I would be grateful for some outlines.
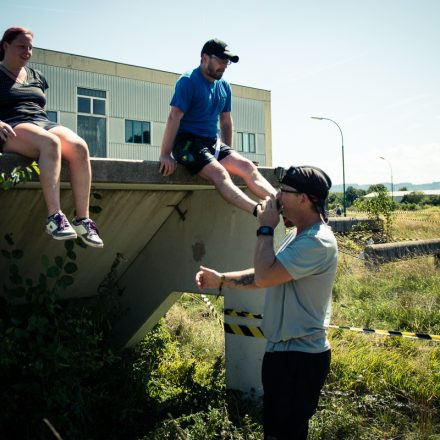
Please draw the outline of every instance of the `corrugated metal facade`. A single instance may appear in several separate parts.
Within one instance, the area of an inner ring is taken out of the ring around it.
[[[106,156],[112,158],[146,160],[158,160],[163,133],[169,110],[169,105],[175,86],[168,84],[163,84],[101,73],[51,65],[39,62],[34,62],[30,66],[43,72],[49,82],[49,89],[47,93],[47,110],[58,111],[59,122],[77,132],[77,87],[106,91],[107,144]],[[256,145],[256,153],[240,153],[261,165],[266,165],[266,140],[265,107],[264,101],[233,96],[232,115],[234,121],[235,141],[237,132],[255,133]],[[151,144],[141,144],[125,143],[125,119],[147,121],[151,123]]]

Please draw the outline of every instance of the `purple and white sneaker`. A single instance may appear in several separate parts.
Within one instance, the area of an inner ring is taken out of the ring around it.
[[[72,221],[72,225],[78,236],[86,245],[93,247],[102,248],[104,244],[102,240],[99,236],[99,232],[95,224],[90,218],[86,218],[79,220],[75,218]]]
[[[68,221],[66,217],[62,212],[63,211],[59,211],[54,214],[48,217],[46,223],[46,232],[50,235],[56,240],[68,240],[77,238],[77,234]]]

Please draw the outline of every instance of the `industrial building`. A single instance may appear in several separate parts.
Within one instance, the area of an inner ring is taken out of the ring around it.
[[[46,109],[50,119],[72,129],[88,142],[91,157],[95,157],[157,161],[159,157],[160,147],[174,89],[179,74],[38,48],[34,48],[31,66],[44,74],[49,84]],[[234,147],[246,157],[262,166],[272,166],[271,125],[271,100],[270,91],[231,84],[233,94],[232,115],[234,122]]]

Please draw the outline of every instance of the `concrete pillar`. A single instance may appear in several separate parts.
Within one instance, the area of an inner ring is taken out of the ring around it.
[[[263,392],[261,380],[261,367],[263,356],[265,351],[266,339],[258,336],[249,336],[233,333],[225,333],[225,340],[226,378],[227,388],[232,389],[239,390],[253,396],[261,396]],[[224,301],[225,303],[225,308],[237,312],[245,312],[254,315],[263,315],[263,311],[265,298],[265,289],[261,289],[249,291],[240,291],[226,288]],[[261,327],[262,322],[261,318],[252,317],[234,316],[225,314],[225,324],[229,324],[233,327],[240,326],[257,328]],[[279,246],[285,234],[285,226],[279,225],[275,232],[275,248]],[[251,241],[254,247],[256,239],[256,231],[253,231],[253,236]],[[253,267],[253,261],[249,266]],[[253,333],[259,335],[258,331]]]

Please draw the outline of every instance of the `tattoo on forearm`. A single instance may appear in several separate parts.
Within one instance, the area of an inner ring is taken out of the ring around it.
[[[230,280],[237,286],[243,286],[252,285],[254,282],[254,274],[247,274],[249,275],[244,275],[236,279],[235,279]]]

